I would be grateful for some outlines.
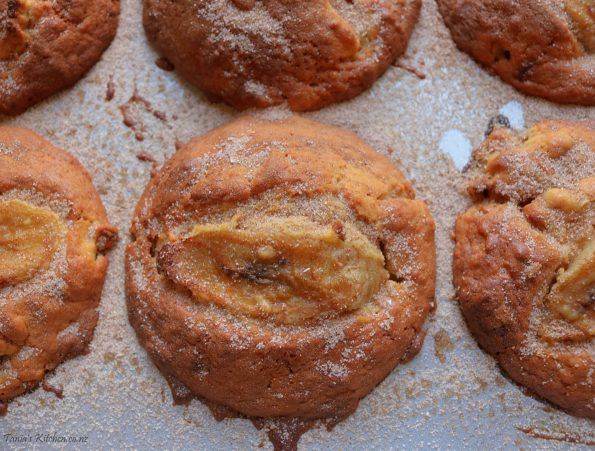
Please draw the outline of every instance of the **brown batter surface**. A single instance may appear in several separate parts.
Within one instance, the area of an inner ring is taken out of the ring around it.
[[[475,153],[470,171],[478,177],[470,185],[469,190],[476,204],[458,218],[455,231],[454,281],[461,308],[471,331],[484,349],[492,354],[513,379],[548,400],[579,416],[595,417],[595,386],[592,381],[595,368],[595,160],[595,122],[578,123],[549,121],[540,123],[523,134],[517,135],[501,129],[495,130]]]
[[[524,93],[545,98],[556,102],[595,105],[595,3],[591,0],[536,0],[532,1],[502,0],[477,1],[473,0],[437,0],[442,14],[458,47],[472,56],[478,62]]]
[[[96,63],[115,35],[118,22],[119,0],[0,0],[0,114],[18,115],[32,105],[77,82]]]
[[[87,172],[74,157],[53,146],[29,130],[0,126],[0,401],[5,402],[38,386],[46,374],[65,360],[87,352],[98,317],[97,311],[108,263],[104,253],[113,246],[117,238],[117,229],[108,224],[104,208]]]
[[[192,140],[177,153],[150,183],[138,205],[132,227],[133,243],[128,246],[126,266],[129,318],[141,342],[162,372],[184,384],[195,394],[251,417],[297,417],[306,419],[346,416],[398,363],[415,357],[426,334],[422,327],[433,303],[435,280],[434,223],[426,204],[415,199],[413,191],[400,172],[385,158],[376,153],[351,132],[296,117],[278,121],[244,118]]]
[[[144,0],[144,27],[149,38],[160,52],[165,55],[181,75],[212,98],[223,101],[239,109],[276,105],[286,102],[293,111],[312,110],[356,96],[370,86],[405,51],[421,7],[421,0],[314,0],[303,2],[292,0],[220,0],[180,1]]]

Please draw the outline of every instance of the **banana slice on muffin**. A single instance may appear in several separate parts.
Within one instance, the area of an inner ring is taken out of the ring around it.
[[[119,0],[75,0],[71,1],[59,0],[0,0],[0,114],[16,115],[55,93],[76,83],[99,59],[114,37],[116,32],[119,12]]]
[[[439,8],[457,46],[520,91],[529,95],[541,97],[555,102],[588,105],[595,105],[595,2],[591,0],[553,0],[531,1],[503,0],[438,0]]]
[[[0,126],[0,402],[5,403],[17,396],[35,388],[48,372],[65,360],[86,352],[97,321],[97,311],[108,262],[105,252],[116,242],[117,230],[108,223],[104,208],[88,174],[78,161],[65,152],[53,146],[29,130]]]
[[[476,203],[458,218],[455,230],[454,281],[461,307],[470,329],[482,347],[495,357],[505,371],[515,380],[539,395],[575,415],[595,418],[595,386],[592,381],[595,370],[595,122],[546,121],[538,124],[522,135],[501,129],[495,130],[475,153],[471,171],[476,176],[468,189]]]
[[[286,102],[293,111],[318,110],[326,105],[355,97],[373,84],[406,49],[410,35],[419,15],[422,0],[312,0],[305,2],[282,0],[218,0],[180,1],[144,0],[144,27],[149,38],[160,52],[173,64],[181,75],[215,100],[221,100],[239,109],[268,107]]]
[[[299,118],[272,121],[244,118],[195,139],[179,150],[147,187],[139,203],[132,226],[133,241],[127,248],[126,268],[129,317],[141,343],[167,378],[185,386],[195,395],[249,417],[318,419],[348,416],[362,399],[400,362],[415,357],[424,339],[423,324],[433,304],[435,281],[434,223],[426,204],[414,198],[413,190],[396,168],[350,132]]]

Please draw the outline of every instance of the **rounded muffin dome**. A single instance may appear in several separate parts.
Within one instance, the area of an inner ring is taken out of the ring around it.
[[[160,52],[171,61],[182,76],[215,100],[221,100],[239,109],[266,107],[286,102],[293,111],[315,110],[329,104],[355,97],[370,86],[405,51],[421,7],[421,0],[312,0],[305,2],[290,0],[218,0],[182,1],[144,0],[144,26],[149,38]]]
[[[117,229],[108,223],[103,205],[89,175],[75,158],[50,144],[29,130],[9,127],[0,127],[0,401],[5,402],[38,386],[47,372],[52,370],[65,360],[85,353],[92,338],[98,316],[97,310],[108,265],[106,252],[117,240]]]
[[[97,62],[116,34],[119,11],[119,0],[0,0],[0,114],[15,115],[61,90],[75,84]]]
[[[439,8],[455,42],[459,48],[469,54],[478,62],[498,75],[506,82],[525,94],[541,97],[555,102],[588,105],[595,105],[595,6],[591,0],[545,0],[539,1],[493,0],[482,1],[470,0],[438,0]]]
[[[168,379],[186,386],[193,394],[251,417],[282,417],[321,418],[347,415],[400,361],[411,359],[419,350],[425,333],[422,327],[433,302],[435,279],[434,223],[425,203],[414,199],[414,191],[392,164],[347,131],[298,118],[275,121],[244,118],[195,139],[179,150],[147,187],[137,207],[132,226],[133,242],[128,246],[126,263],[129,318],[141,343]]]
[[[592,379],[595,366],[595,166],[595,122],[546,121],[538,124],[525,133],[517,134],[501,129],[495,130],[475,153],[470,170],[475,177],[468,189],[476,203],[457,219],[455,231],[454,282],[462,311],[473,334],[481,346],[492,355],[512,378],[544,398],[576,415],[595,418],[595,386]]]

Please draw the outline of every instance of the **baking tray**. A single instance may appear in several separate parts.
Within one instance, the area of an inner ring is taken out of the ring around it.
[[[595,427],[592,421],[574,418],[528,396],[502,375],[493,360],[480,350],[468,332],[452,296],[451,271],[451,232],[456,214],[466,208],[464,165],[472,148],[481,142],[490,119],[504,113],[516,129],[545,118],[595,119],[595,109],[558,105],[524,96],[478,67],[469,57],[456,50],[432,0],[425,0],[420,18],[406,55],[369,90],[353,100],[305,116],[355,131],[374,148],[390,157],[412,181],[418,196],[428,202],[437,224],[438,270],[437,311],[427,322],[428,333],[422,351],[412,362],[398,367],[361,403],[357,412],[330,432],[322,427],[310,431],[301,438],[300,449],[454,449],[481,448],[524,449],[583,448],[595,440]],[[40,389],[11,403],[7,417],[0,419],[0,448],[137,449],[271,449],[264,431],[257,431],[249,421],[235,418],[216,422],[208,409],[196,400],[188,406],[173,406],[169,387],[139,345],[126,317],[123,271],[123,259],[132,212],[151,173],[153,157],[159,166],[175,152],[175,145],[229,121],[241,114],[225,106],[213,104],[173,73],[159,69],[155,63],[158,56],[147,43],[141,24],[141,1],[123,0],[118,36],[97,66],[75,87],[49,99],[17,118],[0,118],[0,124],[29,127],[57,145],[71,151],[88,168],[108,210],[110,220],[121,229],[121,241],[113,252],[100,310],[100,318],[89,354],[64,363],[48,379],[52,385],[64,388],[64,400]],[[272,117],[289,114],[283,107],[251,114]],[[32,436],[32,442],[16,443],[10,439]],[[83,439],[77,443],[60,442],[70,437]]]

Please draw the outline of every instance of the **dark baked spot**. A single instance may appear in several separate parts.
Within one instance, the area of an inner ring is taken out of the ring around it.
[[[588,446],[595,446],[595,441],[591,441],[582,439],[566,433],[562,434],[558,434],[554,435],[550,433],[541,432],[535,428],[529,427],[521,427],[517,426],[516,429],[532,437],[545,440],[561,442],[578,444],[582,444]]]
[[[510,129],[511,125],[509,119],[505,115],[498,114],[497,116],[493,117],[489,120],[488,125],[484,133],[484,137],[488,136],[497,128],[505,128]]]
[[[404,62],[400,60],[398,60],[393,63],[393,66],[401,68],[411,73],[417,77],[418,79],[423,80],[427,78],[426,74],[425,74],[415,67]]]
[[[268,285],[274,283],[276,277],[280,268],[287,265],[290,262],[284,258],[280,258],[277,262],[264,264],[266,263],[255,262],[244,267],[231,269],[232,268],[220,267],[224,274],[233,279],[243,279],[262,285]]]
[[[168,59],[164,57],[159,57],[155,62],[156,66],[165,71],[170,72],[175,70],[175,66]]]
[[[165,123],[167,122],[167,115],[159,110],[153,108],[152,104],[146,99],[140,95],[135,87],[133,94],[128,100],[128,101],[119,107],[122,117],[123,124],[133,130],[136,141],[144,141],[144,132],[146,134],[147,124],[151,119],[153,117]]]
[[[333,230],[339,237],[342,241],[345,241],[345,232],[343,223],[340,221],[335,221],[332,225]]]
[[[494,62],[498,62],[502,60],[510,61],[512,58],[510,50],[506,49],[499,49],[499,51],[495,54],[494,58]]]
[[[7,16],[10,18],[15,18],[18,8],[18,0],[8,0],[7,9]]]
[[[106,252],[114,247],[118,240],[118,229],[113,226],[105,226],[98,229],[96,237],[96,242],[97,250],[99,254],[105,254]]]
[[[142,151],[143,152],[139,152],[136,156],[139,161],[145,162],[149,162],[151,165],[151,169],[150,174],[151,178],[155,177],[157,174],[159,165],[156,159],[152,156],[146,152]]]
[[[516,78],[520,81],[524,82],[528,80],[529,79],[529,75],[531,71],[534,67],[536,65],[537,61],[532,60],[530,61],[526,61],[521,64],[517,73]]]
[[[50,384],[45,380],[42,383],[42,389],[47,392],[53,393],[58,399],[62,399],[64,398],[63,389],[62,387],[57,387]]]

